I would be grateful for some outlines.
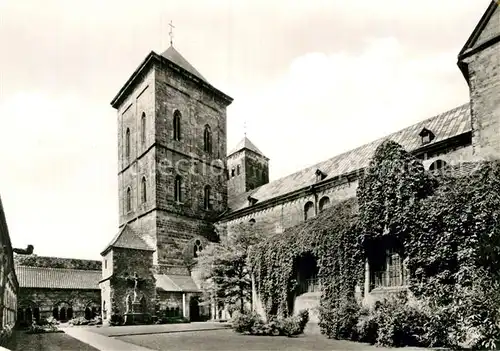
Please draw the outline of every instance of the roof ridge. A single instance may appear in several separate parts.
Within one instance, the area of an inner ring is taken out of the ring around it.
[[[19,265],[17,264],[15,265],[16,269],[21,268],[34,268],[38,269],[55,270],[75,271],[88,272],[97,272],[101,273],[103,271],[99,270],[91,270],[77,269],[69,268],[51,267],[47,267],[33,266]]]
[[[257,194],[259,190],[264,189],[272,184],[282,184],[285,180],[293,178],[308,170],[312,170],[316,168],[322,170],[323,167],[331,168],[330,164],[336,162],[335,159],[342,161],[342,157],[351,154],[375,144],[391,138],[407,130],[410,130],[425,122],[441,118],[446,115],[454,113],[459,110],[465,109],[466,107],[470,106],[470,102],[465,103],[414,123],[406,127],[395,131],[354,148],[335,155],[324,160],[305,167],[281,177],[261,186],[241,194],[234,196],[233,199],[245,199],[247,196]],[[233,208],[231,212],[235,212],[246,207]],[[291,190],[280,194],[283,195],[294,190]],[[338,177],[346,172],[336,174]],[[227,202],[232,203],[231,199]]]

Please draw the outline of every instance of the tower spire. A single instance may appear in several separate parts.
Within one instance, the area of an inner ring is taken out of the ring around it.
[[[170,38],[170,46],[173,46],[173,28],[175,28],[175,27],[172,22],[172,19],[169,24],[170,28],[169,34]]]

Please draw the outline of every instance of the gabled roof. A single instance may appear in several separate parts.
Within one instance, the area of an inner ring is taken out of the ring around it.
[[[467,52],[476,47],[499,35],[500,35],[500,9],[499,1],[495,0],[492,0],[489,6],[470,36],[466,43],[462,49],[459,54],[459,59],[464,56]],[[491,31],[485,31],[486,27],[490,27]]]
[[[20,288],[39,288],[62,289],[90,289],[95,290],[99,289],[99,282],[102,274],[101,270],[97,271],[93,270],[83,270],[41,267],[20,266],[16,265],[15,269],[18,277]]]
[[[200,290],[195,283],[191,276],[185,275],[174,275],[158,274],[154,276],[156,280],[156,287],[164,291],[171,292],[199,292]]]
[[[180,67],[184,69],[195,76],[206,82],[208,81],[188,62],[173,46],[170,46],[167,50],[163,52],[161,56],[165,57],[166,58]]]
[[[112,248],[121,248],[138,250],[151,251],[155,251],[155,249],[151,248],[140,236],[136,234],[132,228],[126,223],[115,236],[103,251],[100,255],[103,255]]]
[[[249,150],[262,156],[265,157],[263,153],[245,136],[236,146],[236,147],[231,150],[231,152],[229,152],[228,157],[236,153],[245,149]]]
[[[245,193],[229,198],[228,202],[229,210],[222,219],[237,211],[250,207],[247,200],[249,196],[259,199],[259,203],[275,198],[312,185],[316,184],[315,170],[319,169],[327,175],[324,181],[365,168],[368,164],[376,149],[384,140],[389,139],[398,143],[410,152],[422,147],[419,132],[425,127],[433,131],[435,137],[426,147],[431,146],[456,136],[471,132],[470,104],[466,104],[413,125],[390,135],[336,156],[330,159],[269,183]]]

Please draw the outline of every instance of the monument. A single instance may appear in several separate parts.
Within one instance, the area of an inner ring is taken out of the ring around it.
[[[133,281],[134,286],[133,291],[133,300],[129,293],[126,297],[126,310],[124,323],[125,325],[138,324],[143,324],[150,323],[150,316],[147,312],[145,297],[143,293],[142,296],[139,300],[138,286],[141,279],[139,277],[136,272],[130,280]]]

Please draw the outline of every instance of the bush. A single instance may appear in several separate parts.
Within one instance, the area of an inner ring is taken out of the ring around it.
[[[266,324],[257,313],[253,312],[241,314],[236,312],[232,320],[232,326],[235,332],[252,335],[275,336],[279,336],[281,335],[290,337],[302,334],[309,319],[309,314],[307,310],[301,310],[298,315],[284,318],[272,318]]]
[[[378,325],[377,318],[376,314],[368,309],[362,308],[359,313],[358,323],[357,321],[355,333],[358,341],[364,342],[372,344],[375,344],[377,340],[378,330]]]
[[[113,313],[110,318],[110,326],[116,326],[123,325],[124,323],[124,318],[122,315],[115,313]]]
[[[69,324],[74,325],[88,325],[90,322],[90,320],[89,320],[84,317],[76,317],[78,318],[74,318],[69,321]]]
[[[360,307],[354,299],[345,299],[340,302],[338,306],[334,306],[331,308],[321,307],[320,310],[321,319],[319,325],[323,334],[326,334],[329,338],[338,339],[356,340],[356,326],[358,322],[358,318],[360,311]]]
[[[263,323],[260,316],[256,312],[244,313],[235,312],[232,319],[231,323],[234,330],[239,333],[246,333],[250,334],[254,327]]]
[[[26,332],[28,334],[33,334],[48,333],[59,332],[56,321],[45,319],[46,320],[40,320],[38,323],[34,320]],[[43,325],[38,324],[41,322]]]
[[[7,324],[0,332],[0,346],[4,347],[5,346],[7,345],[10,340],[12,336],[12,327],[8,325]]]
[[[102,325],[102,317],[100,316],[96,316],[89,321],[89,325]]]

